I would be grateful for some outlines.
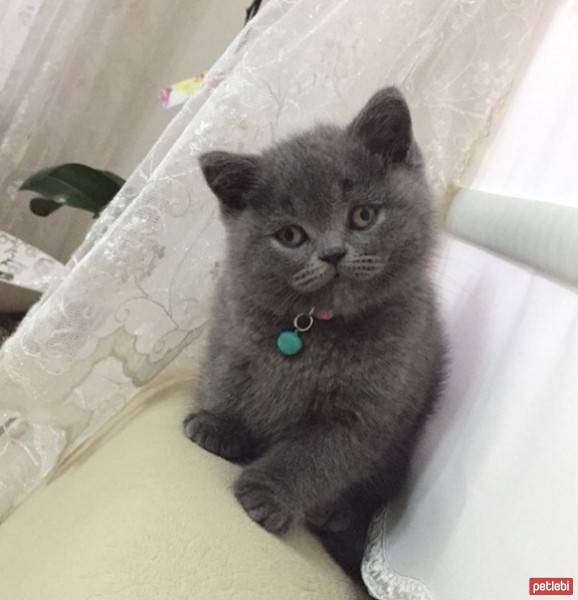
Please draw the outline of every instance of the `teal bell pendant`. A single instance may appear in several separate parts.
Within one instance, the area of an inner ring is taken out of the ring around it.
[[[294,331],[287,330],[282,332],[278,337],[276,343],[278,351],[285,356],[292,356],[298,354],[303,348],[303,342],[299,334],[308,331],[313,325],[314,320],[312,315],[314,308],[308,313],[302,313],[296,316],[293,322],[295,329]]]
[[[284,331],[277,337],[277,349],[283,354],[287,356],[292,356],[300,352],[303,347],[303,343],[297,331]]]

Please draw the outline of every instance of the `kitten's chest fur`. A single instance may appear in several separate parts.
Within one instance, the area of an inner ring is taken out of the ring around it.
[[[403,374],[404,344],[408,342],[407,330],[395,309],[389,314],[369,315],[366,320],[350,323],[338,317],[330,321],[315,320],[311,331],[300,333],[304,346],[299,354],[285,357],[276,347],[276,339],[282,331],[293,329],[290,321],[272,321],[264,315],[254,314],[238,318],[239,311],[232,311],[223,306],[213,321],[214,326],[211,332],[211,363],[217,381],[228,374],[235,377],[234,405],[255,435],[283,436],[285,432],[311,424],[347,423],[364,416],[368,401],[377,404],[384,401],[387,385],[397,385]],[[383,405],[383,412],[390,411],[393,417],[404,407]]]
[[[274,411],[268,416],[285,423],[303,419],[321,419],[334,417],[338,411],[348,410],[345,399],[354,381],[360,382],[361,375],[356,361],[352,362],[353,346],[359,346],[358,340],[352,341],[349,348],[347,339],[341,337],[333,324],[326,322],[315,322],[312,330],[301,334],[304,346],[299,354],[292,356],[285,356],[276,349],[276,339],[283,329],[264,332],[256,335],[246,349],[247,353],[250,394],[260,407],[266,402]]]

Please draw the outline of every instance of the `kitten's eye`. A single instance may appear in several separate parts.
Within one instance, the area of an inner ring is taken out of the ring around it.
[[[375,220],[377,216],[377,209],[371,206],[358,206],[350,213],[350,225],[353,229],[362,230],[368,228]]]
[[[292,225],[284,227],[275,233],[275,238],[286,247],[295,248],[303,244],[307,240],[307,236],[304,230],[300,227],[296,225]]]

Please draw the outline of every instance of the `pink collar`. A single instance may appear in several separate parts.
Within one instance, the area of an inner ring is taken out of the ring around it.
[[[328,321],[334,318],[334,316],[335,316],[333,312],[327,309],[322,309],[317,312],[315,316],[320,320],[324,321]]]

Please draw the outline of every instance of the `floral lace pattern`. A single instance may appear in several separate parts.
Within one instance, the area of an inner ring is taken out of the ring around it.
[[[15,285],[39,291],[44,291],[49,288],[53,281],[59,281],[64,277],[66,270],[62,264],[36,248],[5,232],[0,231],[0,280]]]
[[[69,265],[68,274],[44,296],[0,351],[0,514],[5,513],[45,478],[63,458],[89,439],[126,404],[136,391],[159,375],[195,367],[223,245],[223,233],[216,206],[203,180],[195,157],[206,150],[221,148],[251,152],[297,129],[308,127],[323,116],[345,124],[377,88],[394,83],[402,88],[413,110],[416,135],[425,152],[434,188],[441,199],[463,173],[478,142],[488,133],[493,115],[503,101],[526,54],[548,3],[540,0],[271,0],[211,70],[202,91],[188,102],[95,225]],[[409,588],[395,596],[387,586],[376,589],[380,598],[423,598]],[[366,575],[377,564],[370,552]]]
[[[26,196],[19,192],[20,183],[41,168],[67,162],[79,162],[127,175],[132,170],[149,133],[143,124],[157,118],[144,98],[156,92],[155,80],[160,87],[160,64],[168,60],[169,45],[185,54],[191,47],[188,41],[179,35],[178,44],[170,40],[176,24],[199,16],[199,10],[185,6],[197,3],[172,2],[169,8],[160,0],[100,0],[96,2],[89,0],[21,0],[17,2],[2,2],[0,25],[0,103],[2,110],[0,121],[0,228],[62,261],[67,259],[82,240],[91,222],[91,215],[76,210],[60,209],[48,219],[31,218]],[[193,29],[191,38],[197,38],[198,30]]]
[[[373,597],[379,600],[433,600],[432,595],[423,582],[416,579],[399,574],[391,566],[387,557],[387,537],[388,509],[376,516],[368,537],[362,569],[363,580],[368,590]]]

